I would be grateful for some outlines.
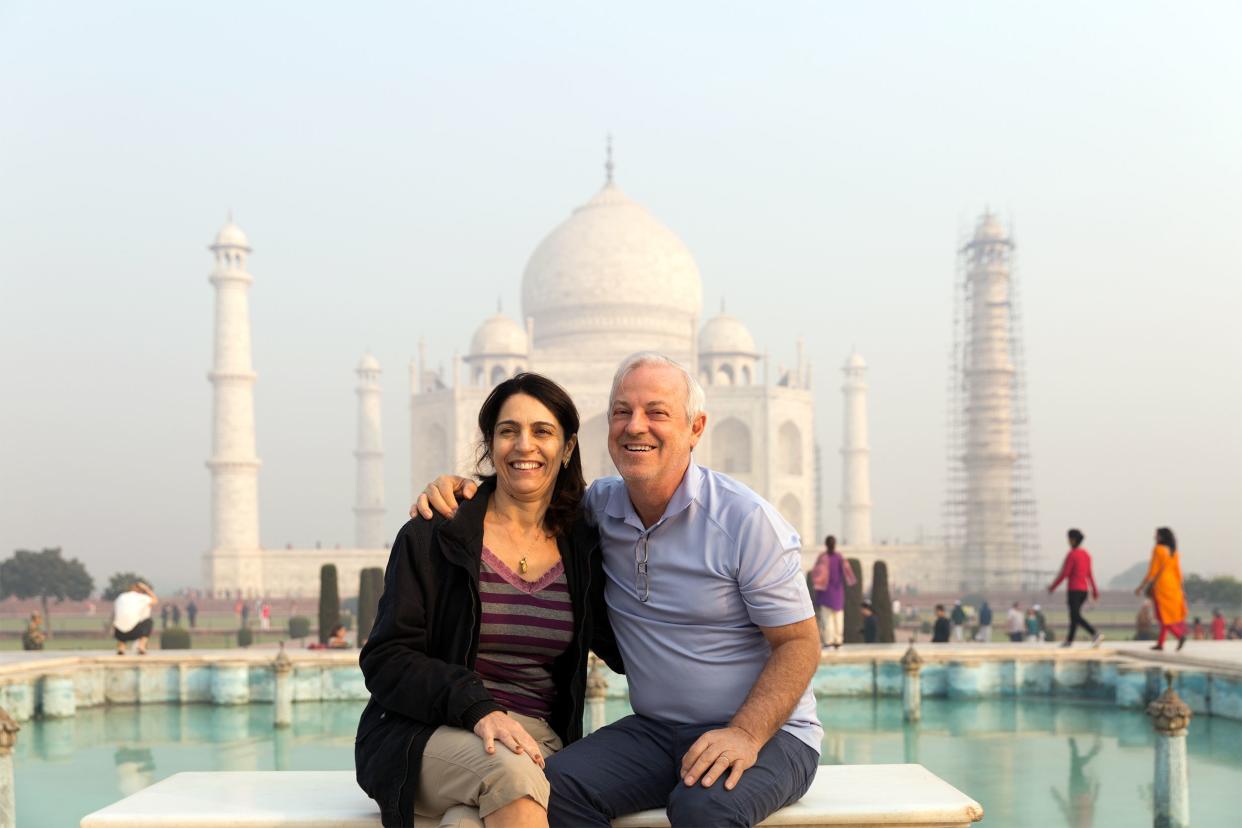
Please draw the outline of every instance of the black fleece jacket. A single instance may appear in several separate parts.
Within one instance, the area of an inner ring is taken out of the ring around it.
[[[485,511],[496,484],[486,480],[473,499],[464,501],[453,518],[412,519],[402,528],[394,544],[385,574],[385,585],[371,634],[360,654],[360,663],[371,698],[360,719],[355,746],[356,777],[360,787],[380,805],[384,825],[410,823],[423,750],[433,731],[442,724],[469,730],[489,712],[505,710],[492,697],[472,668],[477,654],[481,611],[478,587]],[[581,737],[588,649],[594,649],[615,672],[624,669],[609,626],[603,597],[604,579],[598,533],[582,518],[557,538],[573,608],[575,633],[565,653],[552,664],[555,694],[548,723],[566,745]]]

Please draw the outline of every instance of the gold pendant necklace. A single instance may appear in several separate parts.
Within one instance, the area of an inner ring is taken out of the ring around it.
[[[524,555],[519,562],[519,574],[526,574],[528,570],[527,558]]]

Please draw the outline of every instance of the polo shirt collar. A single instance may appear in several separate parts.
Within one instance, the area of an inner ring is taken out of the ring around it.
[[[698,498],[705,473],[692,458],[682,479],[666,507],[662,517],[651,527],[644,527],[628,495],[628,490],[624,484],[616,487],[611,491],[605,509],[605,513],[634,527],[641,532],[645,532],[685,510]]]

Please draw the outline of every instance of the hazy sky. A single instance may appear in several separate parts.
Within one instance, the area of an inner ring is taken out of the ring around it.
[[[615,133],[618,184],[685,240],[702,269],[706,312],[726,301],[778,363],[792,364],[798,335],[812,359],[828,527],[835,525],[840,491],[841,365],[854,344],[869,363],[876,538],[939,534],[945,463],[945,410],[955,244],[988,203],[1015,223],[1025,323],[1035,485],[1048,565],[1061,558],[1065,527],[1080,526],[1105,578],[1147,555],[1156,524],[1176,528],[1188,571],[1242,573],[1242,105],[1242,7],[1234,3],[595,3],[0,3],[0,553],[58,544],[86,562],[98,582],[122,567],[146,573],[160,589],[198,583],[208,538],[212,296],[207,249],[230,207],[250,237],[262,536],[267,546],[352,543],[354,366],[369,347],[382,362],[389,522],[394,534],[408,506],[408,362],[425,336],[431,363],[447,365],[498,300],[517,317],[522,268],[539,240],[602,185],[604,134]]]

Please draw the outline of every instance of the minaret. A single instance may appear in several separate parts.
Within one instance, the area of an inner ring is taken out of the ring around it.
[[[212,479],[211,506],[211,549],[206,558],[206,573],[209,589],[215,594],[242,592],[248,596],[263,593],[259,532],[257,479],[260,462],[256,453],[253,387],[257,377],[252,367],[248,291],[253,279],[246,269],[246,260],[251,250],[246,235],[230,218],[209,248],[215,257],[215,266],[209,279],[215,290],[214,355],[213,370],[207,375],[213,387],[213,428],[212,453],[207,463]]]
[[[842,543],[849,546],[868,546],[872,544],[869,448],[865,374],[867,365],[860,355],[853,351],[843,367],[845,381],[842,387],[844,403],[843,468],[843,480],[841,510],[841,529]]]
[[[358,384],[356,391],[358,398],[357,448],[355,452],[356,464],[355,545],[359,549],[376,549],[386,546],[384,531],[384,491],[381,410],[380,366],[376,358],[367,352],[357,367]]]
[[[964,527],[962,550],[963,581],[987,588],[1020,586],[1021,558],[1016,529],[1013,496],[1018,455],[1013,441],[1015,366],[1012,358],[1011,325],[1012,302],[1010,264],[1013,243],[995,215],[986,210],[979,220],[973,237],[962,249],[966,311],[963,376],[964,408],[961,414],[965,430],[961,462],[965,474]]]

